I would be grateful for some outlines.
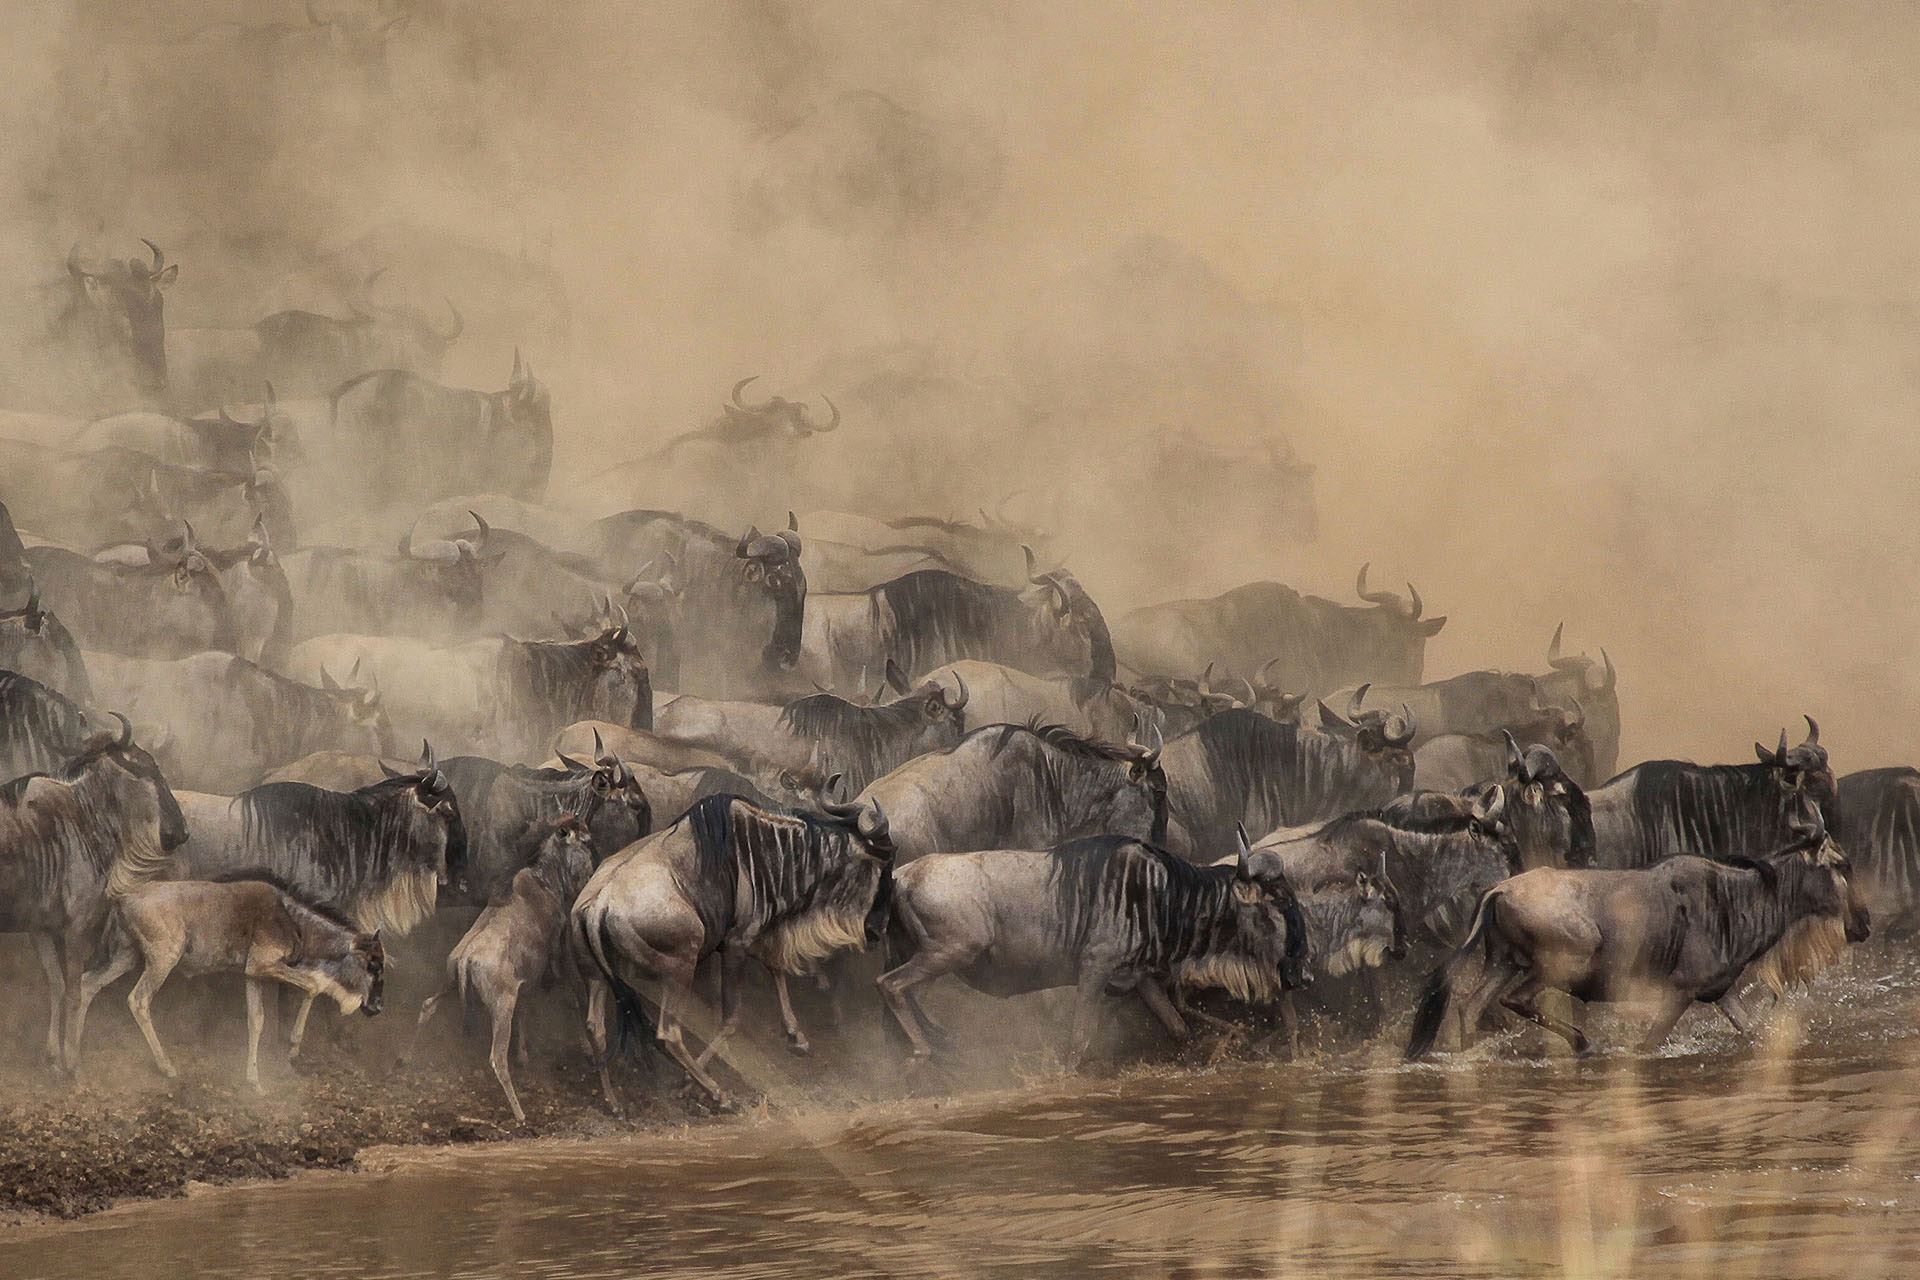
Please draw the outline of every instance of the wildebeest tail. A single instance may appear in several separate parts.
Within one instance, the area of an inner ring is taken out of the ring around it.
[[[597,927],[584,916],[575,915],[576,941],[582,953],[591,959],[601,976],[608,982],[615,1004],[616,1023],[615,1034],[609,1040],[605,1065],[635,1048],[636,1044],[654,1043],[657,1039],[657,1027],[638,994],[618,973],[610,958],[612,941],[606,917],[601,914]]]
[[[1415,1014],[1405,1057],[1408,1061],[1417,1059],[1431,1051],[1451,999],[1453,983],[1458,971],[1482,939],[1491,920],[1494,905],[1500,895],[1497,890],[1486,893],[1480,901],[1472,927],[1466,939],[1431,974]]]

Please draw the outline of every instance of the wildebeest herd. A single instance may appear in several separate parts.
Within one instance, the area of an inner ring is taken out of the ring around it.
[[[161,1071],[173,1074],[149,1007],[170,972],[245,974],[253,1083],[273,983],[305,994],[289,1039],[296,1052],[316,998],[377,1014],[389,947],[435,912],[472,918],[419,1025],[447,998],[491,1013],[491,1063],[515,1118],[525,1119],[511,1073],[529,1000],[572,1001],[611,1105],[620,1049],[661,1047],[714,1104],[729,1102],[714,1061],[741,1020],[743,989],[769,975],[790,1049],[808,1051],[789,983],[884,1008],[912,1061],[939,1054],[945,1035],[921,999],[942,975],[995,997],[1071,988],[1067,1061],[1087,1051],[1106,1000],[1132,993],[1175,1039],[1193,1024],[1249,1026],[1270,1006],[1294,1039],[1294,993],[1311,985],[1323,1016],[1375,1034],[1392,1014],[1391,970],[1431,969],[1407,1051],[1416,1056],[1507,1011],[1588,1047],[1577,1006],[1548,996],[1649,1005],[1655,1047],[1696,1000],[1746,1027],[1756,993],[1783,988],[1920,905],[1920,772],[1901,768],[1834,777],[1816,722],[1744,764],[1641,763],[1619,773],[1620,711],[1612,659],[1567,653],[1555,628],[1538,674],[1477,671],[1425,683],[1424,645],[1442,626],[1416,591],[1371,590],[1362,566],[1351,605],[1264,582],[1108,617],[1073,573],[1035,554],[1045,534],[1007,522],[819,511],[726,531],[679,512],[634,509],[588,519],[546,498],[554,442],[550,395],[517,351],[503,392],[442,387],[431,372],[459,332],[408,315],[274,316],[239,334],[175,344],[161,306],[179,268],[151,254],[102,264],[70,256],[71,332],[138,397],[95,419],[0,415],[0,775],[0,926],[30,935],[50,990],[46,1053],[58,1070],[79,1068],[87,1003],[136,970],[129,1005]],[[743,401],[743,378],[710,434],[831,431],[795,401]],[[255,380],[252,406],[193,402],[194,389]]]

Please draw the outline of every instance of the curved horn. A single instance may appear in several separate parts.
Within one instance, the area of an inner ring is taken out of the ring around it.
[[[1241,677],[1235,677],[1243,686],[1246,692],[1245,705],[1251,707],[1258,699],[1258,695],[1251,681]]]
[[[423,748],[420,760],[421,771],[431,771],[437,767],[437,760],[429,742],[423,738],[422,744]]]
[[[744,387],[757,379],[759,375],[752,375],[737,382],[733,387],[730,394],[730,399],[734,406],[749,412],[763,411],[771,405],[771,400],[756,406],[747,404],[740,399],[740,394]]]
[[[93,274],[80,265],[79,259],[80,245],[76,242],[71,248],[66,260],[66,265],[70,275],[77,279],[90,278]]]
[[[165,265],[164,253],[153,241],[142,238],[142,243],[148,247],[152,256],[152,264],[148,271],[149,275],[158,275],[163,269]]]
[[[795,533],[799,532],[797,517],[794,511],[789,510],[788,514],[789,518],[788,531]]]
[[[970,698],[970,694],[960,673],[956,670],[954,676],[958,695],[956,700],[949,701],[943,689],[940,696],[943,704],[950,712],[958,713],[965,708]]]
[[[1516,780],[1524,784],[1531,781],[1525,756],[1511,730],[1502,728],[1501,732],[1506,744],[1508,753],[1508,769]]]
[[[1587,665],[1580,657],[1568,658],[1562,656],[1561,646],[1563,635],[1564,623],[1558,624],[1549,645],[1547,657],[1550,667],[1558,671],[1573,671],[1582,669]]]
[[[1236,874],[1239,879],[1246,880],[1251,879],[1250,842],[1244,824],[1236,820],[1235,833],[1237,854],[1236,863]]]
[[[1414,584],[1409,581],[1407,584],[1409,593],[1410,605],[1410,620],[1419,620],[1423,611],[1423,602]]]
[[[1802,745],[1815,747],[1819,747],[1819,727],[1814,718],[1809,715],[1802,716],[1807,722],[1809,729],[1808,737]]]
[[[484,550],[490,538],[491,528],[487,521],[476,511],[469,509],[469,515],[475,520],[477,537],[470,542],[476,552]]]
[[[1407,747],[1417,734],[1417,721],[1409,706],[1403,702],[1400,717],[1404,731],[1398,736],[1383,728],[1383,737],[1389,746],[1398,747]]]
[[[761,538],[756,525],[750,525],[748,529],[742,536],[736,548],[736,558],[748,558],[750,554],[750,547]]]
[[[443,299],[452,317],[452,328],[444,332],[434,331],[436,339],[445,345],[451,345],[464,332],[464,321],[463,316],[449,298],[443,295]]]
[[[808,418],[808,424],[812,430],[818,433],[832,432],[840,424],[842,415],[833,401],[823,393],[821,399],[827,404],[833,415],[831,421],[823,426],[815,422],[809,412]]]
[[[191,523],[184,520],[182,522],[184,531],[183,538],[182,553],[183,557],[195,552],[195,536]]]
[[[1275,657],[1270,659],[1257,670],[1256,677],[1258,682],[1269,687],[1274,687],[1268,679],[1267,673],[1284,659],[1280,657]]]
[[[133,727],[127,717],[119,711],[112,711],[111,716],[120,722],[121,728],[120,736],[113,745],[120,750],[132,746],[134,737]]]
[[[1356,579],[1356,596],[1366,602],[1383,605],[1395,603],[1395,598],[1391,592],[1369,592],[1366,584],[1371,562],[1362,565]]]
[[[1203,672],[1199,682],[1201,690],[1207,694],[1214,693],[1212,678],[1216,663],[1210,661]]]
[[[1030,546],[1023,543],[1021,549],[1025,558],[1026,570],[1029,582],[1035,585],[1046,585],[1046,578],[1038,573],[1035,554]]]
[[[593,750],[594,757],[598,760],[606,755],[601,732],[596,727],[593,731],[593,737],[594,741]]]
[[[870,843],[884,843],[890,834],[890,824],[878,799],[872,802],[872,815],[870,819],[863,805],[856,821],[856,832]]]
[[[1604,671],[1604,682],[1598,692],[1611,692],[1617,684],[1617,673],[1604,647],[1601,649]]]
[[[1351,696],[1346,713],[1346,718],[1351,722],[1358,723],[1363,712],[1363,705],[1366,695],[1371,687],[1371,681],[1360,685]]]
[[[320,668],[322,680],[322,688],[329,693],[339,693],[344,691],[339,684],[330,674],[323,664]]]

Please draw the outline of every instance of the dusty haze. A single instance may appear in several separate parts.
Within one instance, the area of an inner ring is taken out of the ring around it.
[[[784,491],[754,489],[763,525],[794,505],[963,514],[1021,489],[1012,510],[1056,525],[1069,562],[1110,610],[1270,576],[1349,602],[1354,568],[1371,559],[1383,585],[1411,578],[1450,624],[1428,651],[1429,677],[1486,665],[1536,670],[1556,620],[1575,649],[1607,646],[1622,672],[1624,755],[1740,759],[1804,710],[1819,716],[1838,771],[1905,760],[1919,690],[1912,669],[1916,375],[1920,12],[1904,5],[1404,4],[702,3],[549,7],[526,0],[422,0],[384,40],[373,29],[403,11],[368,0],[315,0],[328,53],[255,52],[215,22],[286,23],[280,41],[312,39],[301,5],[230,0],[16,2],[9,7],[0,227],[9,324],[29,327],[70,243],[125,256],[151,236],[181,265],[169,325],[241,325],[280,305],[340,311],[344,249],[390,261],[380,288],[425,309],[450,293],[470,316],[447,380],[495,390],[518,341],[553,390],[561,476],[593,476],[632,459],[706,420],[738,376],[797,398],[832,394],[848,415]],[[1163,427],[1267,461],[1177,465],[1146,440]],[[724,500],[685,486],[672,504],[699,515]]]

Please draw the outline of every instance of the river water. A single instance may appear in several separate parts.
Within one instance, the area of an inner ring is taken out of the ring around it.
[[[1860,1277],[1920,1274],[1920,963],[1882,953],[1853,960],[1783,1008],[1755,1041],[1695,1013],[1660,1057],[1613,1052],[1580,1063],[1548,1051],[1530,1030],[1409,1068],[1385,1044],[1370,1052],[1196,1072],[1144,1068],[1106,1080],[1056,1078],[1018,1091],[588,1142],[543,1142],[376,1154],[363,1174],[321,1174],[124,1207],[75,1224],[0,1232],[0,1275],[65,1276],[768,1276],[1542,1276]]]

